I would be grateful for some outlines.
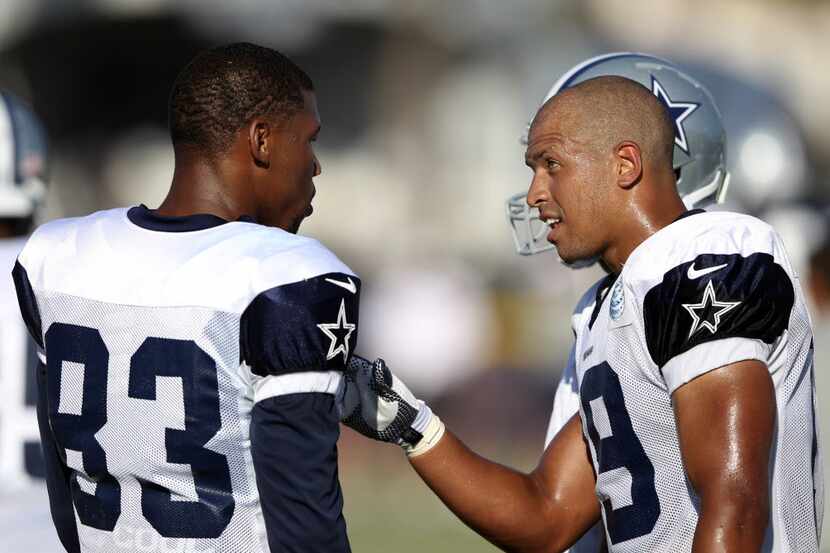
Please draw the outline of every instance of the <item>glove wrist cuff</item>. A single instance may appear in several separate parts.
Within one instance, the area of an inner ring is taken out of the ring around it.
[[[416,422],[420,422],[418,430],[423,436],[415,445],[403,444],[403,447],[409,459],[422,455],[431,449],[438,443],[445,433],[445,426],[438,416],[433,413],[429,407],[421,402],[422,406],[416,418]]]

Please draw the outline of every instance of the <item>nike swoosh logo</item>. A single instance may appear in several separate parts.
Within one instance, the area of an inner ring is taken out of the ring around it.
[[[329,278],[325,278],[324,280],[330,283],[341,287],[347,290],[353,294],[356,294],[357,290],[356,284],[352,280],[350,277],[347,277],[347,282],[337,280]]]
[[[687,274],[688,279],[693,280],[699,278],[703,276],[719,270],[727,266],[728,264],[724,264],[712,267],[705,268],[701,269],[695,269],[694,262],[689,268]]]

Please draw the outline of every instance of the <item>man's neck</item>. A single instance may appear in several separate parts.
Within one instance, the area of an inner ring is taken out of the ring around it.
[[[161,216],[184,216],[196,214],[212,214],[229,221],[237,220],[243,215],[253,215],[248,207],[244,205],[234,193],[237,187],[229,184],[235,180],[232,175],[228,175],[221,162],[212,163],[197,159],[188,159],[188,156],[182,156],[177,152],[175,169],[170,189],[166,197],[156,211]]]
[[[633,204],[629,206],[629,213],[622,219],[630,222],[621,232],[615,233],[618,239],[608,247],[602,256],[604,266],[618,274],[633,251],[652,235],[674,222],[687,209],[680,198],[675,195],[663,201],[660,205],[647,205]]]

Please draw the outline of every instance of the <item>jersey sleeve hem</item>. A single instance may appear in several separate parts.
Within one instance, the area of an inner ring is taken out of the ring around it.
[[[761,340],[733,337],[700,344],[691,349],[672,358],[663,366],[661,371],[671,394],[681,386],[698,377],[710,371],[729,364],[741,361],[755,359],[766,363],[770,352],[771,346]]]
[[[343,384],[343,373],[338,371],[311,371],[307,372],[299,372],[261,378],[254,382],[254,403],[258,403],[269,398],[285,395],[300,393],[320,393],[337,395]]]

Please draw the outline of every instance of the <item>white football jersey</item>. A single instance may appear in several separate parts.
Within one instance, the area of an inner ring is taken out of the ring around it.
[[[348,551],[336,465],[336,440],[340,429],[333,398],[341,390],[342,372],[356,343],[360,281],[353,272],[317,241],[246,221],[227,222],[210,215],[164,218],[142,206],[99,212],[82,218],[54,221],[37,229],[20,255],[14,272],[22,310],[46,367],[41,386],[46,419],[62,464],[66,466],[80,550],[84,552],[155,551],[195,552]],[[60,491],[49,482],[53,509]],[[309,474],[296,473],[308,464]]]
[[[579,411],[597,477],[596,492],[600,502],[609,552],[625,553],[644,551],[691,551],[700,502],[684,472],[670,395],[679,387],[710,370],[742,360],[756,359],[766,363],[774,384],[777,403],[777,421],[770,462],[770,517],[763,552],[817,552],[823,511],[823,485],[820,450],[815,422],[815,393],[813,383],[813,350],[811,324],[799,282],[775,230],[759,220],[743,214],[691,212],[648,238],[632,252],[618,277],[605,279],[586,294],[574,314],[575,342],[571,361],[560,385],[548,439],[573,406],[573,390],[579,390]]]
[[[553,406],[546,434],[544,446],[547,447],[556,435],[574,415],[579,412],[580,400],[576,374],[575,343],[570,350],[566,366],[563,370],[555,393]],[[571,328],[575,337],[583,328],[587,328],[587,324],[598,299],[597,295],[605,290],[602,286],[606,279],[602,279],[591,287],[578,302],[571,318]],[[597,523],[590,529],[573,545],[562,553],[597,553],[604,536],[601,523]]]

